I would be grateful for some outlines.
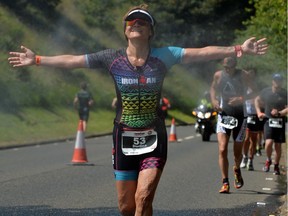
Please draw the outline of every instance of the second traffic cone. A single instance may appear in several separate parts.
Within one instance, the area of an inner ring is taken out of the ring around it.
[[[76,138],[74,152],[73,156],[72,161],[71,161],[73,165],[91,165],[87,163],[89,162],[88,161],[86,152],[85,141],[85,137],[83,129],[83,122],[84,121],[80,120],[78,125],[78,129]]]
[[[175,120],[173,117],[172,119],[170,131],[169,141],[172,142],[177,141],[176,130],[175,124]]]

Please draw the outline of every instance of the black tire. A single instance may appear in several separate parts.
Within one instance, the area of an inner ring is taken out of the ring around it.
[[[204,132],[202,134],[202,141],[210,141],[210,134],[211,136],[210,132],[204,130]]]

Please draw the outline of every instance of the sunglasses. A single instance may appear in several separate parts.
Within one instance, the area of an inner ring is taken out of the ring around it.
[[[134,26],[136,23],[140,26],[148,26],[149,24],[150,23],[144,20],[138,19],[133,19],[135,20],[127,21],[126,22],[126,26]]]

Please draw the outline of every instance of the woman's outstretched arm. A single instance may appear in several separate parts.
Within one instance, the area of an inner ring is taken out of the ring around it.
[[[82,68],[86,67],[85,55],[69,55],[47,56],[39,56],[29,49],[23,46],[21,46],[22,52],[9,52],[10,56],[8,59],[9,63],[15,67],[19,67],[35,65],[40,65],[52,67],[69,68]]]
[[[185,51],[183,59],[183,63],[190,63],[200,61],[207,61],[211,60],[222,59],[226,57],[234,57],[238,56],[239,58],[242,54],[249,55],[263,55],[267,52],[268,46],[266,43],[266,38],[263,38],[257,41],[255,37],[252,37],[247,40],[241,45],[223,47],[221,46],[209,46],[202,48],[185,48]]]

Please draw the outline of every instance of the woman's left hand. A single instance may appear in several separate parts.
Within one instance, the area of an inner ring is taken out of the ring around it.
[[[257,41],[255,37],[252,37],[245,41],[241,46],[242,50],[244,54],[257,55],[262,55],[266,54],[266,53],[268,49],[268,44],[266,42],[266,38],[263,38],[258,40]]]

